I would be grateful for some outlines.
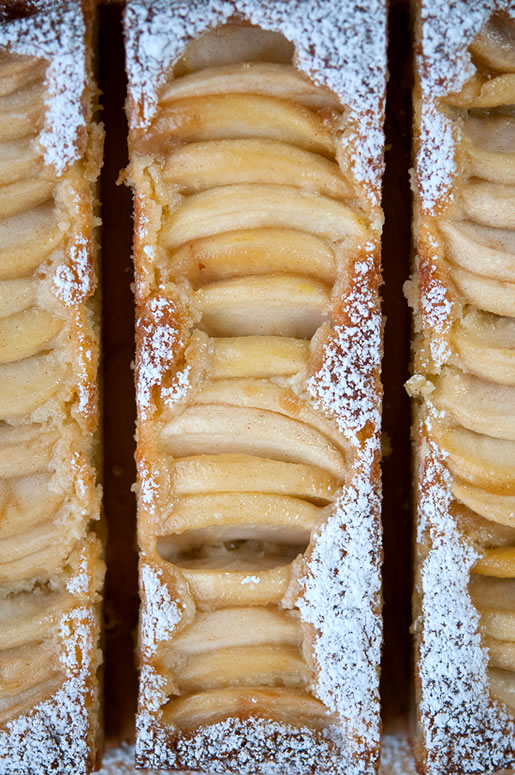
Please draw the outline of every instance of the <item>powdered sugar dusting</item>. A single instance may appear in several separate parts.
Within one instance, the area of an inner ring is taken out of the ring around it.
[[[18,717],[6,724],[6,731],[0,731],[0,775],[18,775],[22,773],[48,773],[71,772],[77,775],[85,775],[89,770],[88,764],[90,751],[88,736],[90,725],[88,705],[91,700],[89,685],[94,635],[97,629],[94,617],[89,607],[83,606],[72,610],[61,618],[59,629],[62,648],[60,659],[66,670],[66,677],[61,687],[52,697],[36,706],[30,713]]]
[[[379,614],[380,600],[380,548],[381,540],[379,522],[380,502],[374,465],[378,457],[378,440],[373,436],[366,443],[354,472],[335,505],[334,512],[318,533],[306,573],[301,580],[303,591],[298,604],[302,620],[314,625],[318,634],[315,640],[314,650],[319,668],[316,685],[316,694],[330,710],[337,713],[343,727],[342,744],[350,759],[354,757],[362,758],[379,743],[379,703],[378,666],[380,662],[382,631]]]
[[[145,602],[141,615],[141,624],[142,646],[150,655],[155,652],[159,643],[170,636],[181,619],[181,610],[176,602],[172,600],[166,584],[162,581],[162,572],[148,564],[142,558],[140,573],[140,577],[142,588],[142,596]]]
[[[175,359],[175,354],[181,342],[179,330],[174,322],[177,318],[177,309],[175,303],[164,296],[158,295],[150,299],[144,313],[139,317],[137,326],[140,343],[138,350],[138,354],[136,374],[138,410],[142,419],[150,414],[153,404],[152,394],[153,388],[161,385],[165,373],[169,370]],[[189,388],[188,373],[186,369],[183,374],[176,376],[175,388],[171,390],[176,399]]]
[[[379,204],[384,139],[382,129],[386,75],[386,13],[384,0],[371,0],[362,4],[347,0],[336,3],[326,0],[307,0],[302,3],[292,0],[257,3],[252,0],[131,0],[126,9],[125,24],[129,94],[141,112],[131,118],[133,126],[146,126],[156,111],[158,89],[163,83],[171,66],[178,60],[188,42],[213,28],[226,22],[235,15],[263,28],[280,32],[296,46],[296,64],[319,85],[325,85],[337,94],[342,104],[350,108],[349,129],[343,142],[352,143],[352,163],[356,179],[369,187],[369,194],[374,204]]]
[[[387,734],[383,736],[381,752],[381,762],[379,775],[417,775],[414,756],[408,741],[408,735],[404,732],[399,732],[396,734]]]
[[[487,674],[488,654],[481,644],[478,613],[472,602],[468,589],[471,569],[479,556],[464,536],[459,532],[451,511],[451,476],[444,462],[444,455],[434,442],[423,436],[423,456],[420,475],[418,515],[418,541],[431,540],[431,549],[423,559],[420,573],[422,614],[416,625],[420,635],[419,676],[421,687],[419,718],[424,731],[428,761],[428,772],[436,774],[457,767],[464,773],[487,772],[507,764],[515,749],[515,723],[499,704],[490,699]]]
[[[79,130],[86,124],[82,99],[87,77],[86,65],[85,26],[83,14],[72,0],[32,0],[30,8],[35,10],[27,18],[3,21],[0,16],[0,46],[7,47],[18,54],[32,56],[48,60],[45,128],[39,138],[44,149],[46,163],[53,166],[59,176],[79,156],[78,141]]]
[[[348,316],[346,323],[335,327],[332,337],[325,347],[322,367],[307,383],[308,390],[317,406],[334,417],[342,433],[355,445],[359,445],[358,435],[369,423],[374,429],[380,426],[380,412],[377,394],[377,370],[380,366],[381,352],[382,320],[375,291],[371,287],[367,278],[374,269],[374,244],[367,246],[366,257],[354,265],[354,277],[351,289],[346,296],[346,309]]]

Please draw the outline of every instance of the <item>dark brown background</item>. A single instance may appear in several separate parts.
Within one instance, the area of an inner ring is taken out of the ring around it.
[[[107,747],[133,739],[137,684],[134,655],[138,603],[135,522],[135,500],[130,488],[135,479],[134,450],[135,401],[131,363],[134,357],[131,243],[132,230],[131,195],[127,187],[115,185],[119,173],[127,164],[124,61],[120,3],[103,3],[99,10],[99,76],[106,133],[105,160],[101,182],[103,230],[102,243],[103,280],[104,420],[104,501],[109,530],[107,549],[105,672],[105,726]],[[384,180],[385,225],[383,242],[385,349],[383,366],[385,451],[392,450],[384,458],[384,613],[385,635],[381,686],[385,727],[390,729],[406,719],[408,711],[410,664],[411,526],[410,503],[410,408],[403,384],[408,375],[410,321],[402,287],[409,274],[410,248],[410,198],[408,172],[410,165],[410,113],[411,61],[408,1],[392,0],[390,7],[389,79],[386,126],[386,172]]]

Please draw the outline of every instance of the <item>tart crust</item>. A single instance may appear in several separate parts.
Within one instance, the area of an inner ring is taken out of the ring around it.
[[[385,4],[291,3],[195,2],[183,19],[180,3],[129,0],[125,15],[129,85],[130,165],[127,176],[135,192],[135,222],[137,437],[141,612],[140,635],[140,685],[136,756],[138,766],[240,773],[374,773],[378,764],[380,728],[378,686],[381,633],[379,482],[380,368],[382,329],[378,298],[385,59]]]

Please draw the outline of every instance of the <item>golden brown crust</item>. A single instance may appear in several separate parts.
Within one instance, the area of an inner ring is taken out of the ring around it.
[[[377,205],[378,178],[366,181],[357,174],[365,150],[351,130],[358,113],[342,128],[347,140],[335,142],[342,122],[333,92],[315,85],[290,64],[292,49],[281,39],[238,23],[223,28],[224,46],[192,44],[178,64],[176,79],[162,61],[158,72],[139,38],[147,23],[147,4],[131,2],[126,21],[129,50],[130,181],[135,190],[135,248],[137,324],[138,461],[140,569],[142,608],[140,636],[141,669],[137,756],[140,766],[202,768],[218,771],[353,772],[357,765],[374,772],[378,750],[377,676],[380,636],[378,494],[381,321],[378,307],[380,210]],[[159,5],[155,12],[180,52],[173,9]],[[243,66],[240,52],[257,51],[267,38],[269,54]],[[356,579],[357,598],[343,589],[343,577]],[[360,531],[366,533],[370,553],[360,556]],[[366,650],[351,639],[359,630],[370,642]],[[383,80],[372,120],[379,123]],[[149,88],[137,98],[142,82]],[[161,89],[154,96],[156,75]]]

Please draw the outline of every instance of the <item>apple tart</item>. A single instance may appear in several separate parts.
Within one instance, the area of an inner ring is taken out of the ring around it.
[[[512,363],[515,346],[515,18],[509,2],[487,3],[476,3],[474,14],[465,0],[448,8],[423,0],[418,17],[418,34],[421,50],[415,96],[418,145],[415,181],[418,256],[414,284],[409,290],[416,311],[415,374],[407,385],[417,396],[418,522],[415,608],[418,714],[416,755],[423,772],[485,773],[515,764],[515,372]]]
[[[383,106],[385,85],[385,8],[382,2],[358,3],[192,3],[186,19],[181,3],[128,0],[125,19],[129,84],[130,166],[127,174],[134,191],[135,220],[137,436],[141,609],[140,636],[140,688],[136,756],[139,766],[239,773],[375,773],[379,746],[378,674],[381,642],[380,587],[379,457],[381,321],[378,299]]]
[[[96,761],[99,729],[98,665],[99,603],[103,572],[99,541],[91,522],[99,518],[99,494],[95,479],[98,459],[96,375],[98,355],[98,304],[95,300],[94,183],[100,168],[102,132],[91,120],[95,92],[90,73],[92,5],[40,0],[33,3],[5,5],[0,12],[0,689],[0,772],[4,775],[89,772]]]

